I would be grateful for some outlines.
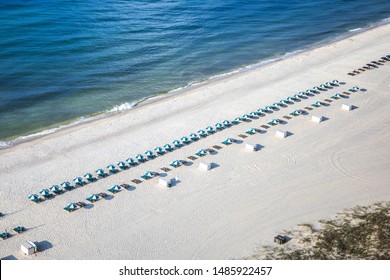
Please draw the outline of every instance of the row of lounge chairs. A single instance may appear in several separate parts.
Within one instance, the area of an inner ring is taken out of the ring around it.
[[[377,68],[387,62],[390,62],[390,55],[388,55],[380,58],[379,60],[375,61],[371,61],[371,63],[368,63],[362,67],[354,70],[353,71],[348,73],[348,75],[353,76],[357,75],[367,70],[371,70]]]

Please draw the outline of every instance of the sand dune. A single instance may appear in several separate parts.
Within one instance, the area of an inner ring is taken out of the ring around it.
[[[238,258],[248,255],[256,245],[268,245],[275,234],[298,223],[315,221],[331,216],[343,208],[390,199],[390,148],[389,116],[390,62],[352,77],[346,73],[388,54],[389,47],[390,25],[385,25],[332,44],[253,70],[208,83],[180,94],[150,103],[125,113],[66,129],[45,137],[0,152],[0,211],[8,214],[0,219],[1,230],[21,225],[30,229],[26,232],[0,242],[0,257],[13,256],[19,259],[215,259]],[[106,166],[185,136],[221,121],[234,118],[333,79],[339,80],[342,84],[256,119],[229,128],[141,165],[97,181],[38,204],[28,201],[27,196],[40,190]],[[316,101],[323,101],[336,93],[346,91],[354,85],[364,89],[299,116],[244,139],[236,136],[253,127],[257,128],[273,119],[280,118],[294,110],[309,106]],[[89,194],[105,191],[113,184],[131,183],[131,188],[71,213],[62,210],[68,202],[84,201]],[[202,148],[209,148],[216,144],[222,146],[217,152],[166,173],[158,169],[177,159],[184,159]],[[168,178],[178,177],[179,181],[173,188],[167,189],[157,185],[158,177],[137,185],[130,182],[149,170],[161,172],[161,176]],[[31,257],[22,256],[18,247],[24,240],[39,241],[43,252]],[[214,162],[216,167],[209,171],[198,170],[199,161]],[[245,149],[246,142],[260,144],[262,148],[256,152],[250,152]],[[289,138],[281,139],[274,137],[276,129],[290,132]],[[323,115],[328,119],[320,124],[311,121],[311,115]],[[220,143],[229,136],[241,141],[228,146]],[[354,105],[355,109],[351,111],[340,110],[343,103]]]

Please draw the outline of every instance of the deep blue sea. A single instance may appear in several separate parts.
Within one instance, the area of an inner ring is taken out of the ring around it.
[[[86,117],[111,111],[126,109],[147,97],[174,90],[205,79],[285,56],[293,52],[349,35],[374,25],[388,21],[390,14],[390,0],[322,0],[252,0],[209,0],[168,1],[72,0],[0,0],[0,146],[10,145],[17,136],[19,141],[27,135],[52,131],[48,129],[80,121]]]

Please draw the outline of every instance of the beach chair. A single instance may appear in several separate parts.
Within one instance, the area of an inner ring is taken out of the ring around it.
[[[349,72],[348,75],[353,76],[357,75],[356,74]]]
[[[269,126],[265,125],[261,125],[262,128],[266,129],[271,128]]]
[[[193,161],[197,159],[197,157],[193,156],[188,156],[187,158]]]
[[[160,169],[165,172],[170,172],[168,171],[172,170],[166,167],[164,167],[160,168]]]
[[[142,182],[142,181],[138,179],[134,179],[130,181],[134,183],[137,184],[143,183]]]
[[[324,101],[328,103],[332,103],[333,101],[329,99],[324,99]]]
[[[78,201],[80,202],[74,203],[80,208],[82,208],[86,206],[86,203],[84,202]]]
[[[285,120],[290,120],[292,118],[289,116],[285,115],[281,118],[287,119]]]
[[[212,147],[217,150],[221,150],[223,148],[221,146],[217,145],[213,145]]]
[[[14,231],[19,234],[22,233],[27,230],[26,228],[22,226],[18,226],[18,227],[13,228]]]
[[[247,136],[243,134],[240,134],[237,136],[243,139],[247,138]]]
[[[97,194],[102,198],[107,198],[108,195],[106,193],[102,192]]]
[[[343,94],[348,96],[352,94],[349,92],[344,91]]]
[[[210,154],[212,154],[216,152],[215,150],[211,148],[207,148],[206,151]]]

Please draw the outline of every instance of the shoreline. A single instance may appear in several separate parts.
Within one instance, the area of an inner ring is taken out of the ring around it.
[[[185,93],[158,100],[120,114],[61,130],[56,133],[0,151],[1,212],[5,214],[0,221],[1,226],[11,232],[15,226],[25,226],[28,230],[24,233],[0,242],[1,257],[12,256],[18,259],[230,259],[249,255],[256,244],[267,245],[282,230],[303,222],[314,222],[332,215],[339,210],[382,200],[390,200],[389,181],[390,133],[387,129],[390,109],[388,93],[390,61],[352,77],[346,74],[389,53],[390,25],[383,25],[370,31],[237,75],[190,90]],[[84,174],[106,166],[172,141],[226,119],[230,120],[305,90],[334,79],[340,80],[341,84],[298,100],[278,109],[230,127],[156,158],[35,204],[28,200],[29,195]],[[171,189],[160,186],[156,177],[138,184],[131,182],[147,171],[159,172],[162,179],[180,178]],[[86,201],[91,194],[105,192],[115,184],[128,184],[132,187],[94,203]],[[35,241],[45,247],[38,255],[28,257],[19,254],[20,243],[25,240]],[[210,148],[216,145],[223,147],[211,154],[191,160],[187,158],[201,149]],[[87,205],[71,213],[62,210],[69,202],[85,201]],[[330,102],[324,101],[337,93],[347,92],[353,85],[363,89]],[[161,167],[169,167],[173,161],[186,159],[186,165],[163,172]],[[292,111],[306,107],[313,108],[302,115],[285,119]],[[208,171],[199,170],[200,162],[213,163],[214,168]],[[246,143],[260,145],[261,149],[251,153],[245,148]],[[289,131],[289,137],[281,139],[275,137],[276,130]],[[273,119],[279,119],[284,121],[266,129],[262,127]],[[327,117],[322,123],[311,122],[312,115]],[[236,138],[236,143],[229,145],[220,144],[228,137]],[[341,104],[352,104],[355,108],[350,111],[341,110]],[[245,132],[252,128],[262,129],[252,136]],[[318,109],[311,106],[316,101],[325,102]]]
[[[217,74],[201,81],[194,81],[184,86],[170,90],[164,93],[156,93],[133,102],[131,104],[127,102],[123,103],[105,111],[97,112],[95,114],[83,116],[52,125],[43,130],[26,135],[15,136],[5,140],[0,140],[0,150],[9,149],[21,144],[33,141],[63,130],[85,124],[92,123],[101,119],[110,118],[119,114],[123,114],[162,100],[172,98],[179,95],[184,95],[188,92],[196,89],[200,87],[206,87],[214,83],[222,82],[231,78],[237,77],[248,72],[255,71],[260,68],[280,62],[286,59],[293,58],[298,55],[310,52],[317,49],[333,44],[369,31],[376,28],[390,24],[390,18],[386,18],[376,22],[372,23],[365,27],[357,28],[338,35],[333,38],[328,38],[311,44],[306,46],[302,49],[292,51],[282,54],[271,56],[252,64],[244,66],[219,74]]]

